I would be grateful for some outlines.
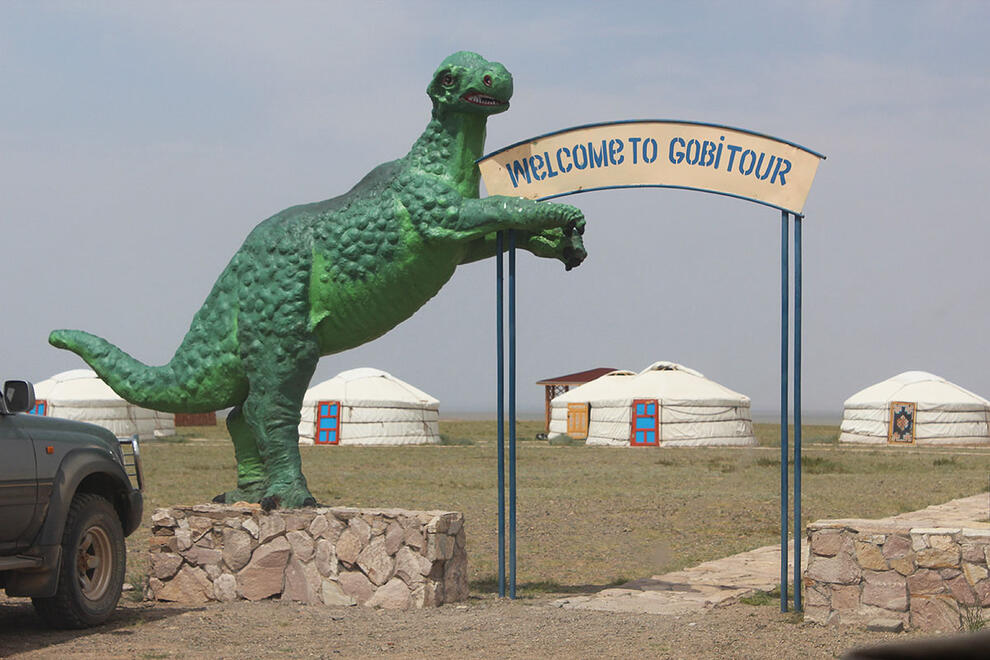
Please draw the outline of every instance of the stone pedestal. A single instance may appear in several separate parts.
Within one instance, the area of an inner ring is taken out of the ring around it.
[[[213,504],[159,509],[153,513],[147,595],[149,599],[189,603],[276,598],[314,604],[337,605],[360,605],[390,609],[433,607],[466,599],[468,594],[467,561],[462,513],[434,511],[426,512],[388,509],[318,508],[265,512],[255,505],[226,505]]]
[[[990,528],[920,527],[915,522],[889,520],[883,521],[857,520],[818,521],[808,526],[809,559],[805,573],[805,620],[826,624],[849,623],[868,624],[879,621],[900,622],[904,628],[947,633],[959,631],[968,616],[990,621]]]

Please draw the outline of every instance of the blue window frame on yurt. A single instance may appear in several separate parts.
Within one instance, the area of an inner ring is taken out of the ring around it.
[[[658,427],[658,403],[656,399],[635,399],[632,405],[630,446],[659,446]]]
[[[47,412],[47,400],[36,400],[35,407],[28,413],[34,415],[41,416],[45,416]]]
[[[339,416],[340,405],[338,401],[321,401],[317,403],[317,413],[315,422],[316,428],[316,434],[314,440],[315,444],[326,444],[335,445],[339,444]]]

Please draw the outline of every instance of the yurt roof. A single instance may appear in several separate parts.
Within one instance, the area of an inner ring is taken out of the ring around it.
[[[925,406],[958,406],[983,408],[990,405],[987,400],[939,376],[924,371],[907,371],[864,389],[851,396],[845,403],[847,408],[885,407],[892,401],[914,402]]]
[[[430,395],[382,370],[364,367],[345,371],[330,379],[314,385],[305,393],[304,401],[307,405],[322,400],[338,400],[352,406],[410,407],[438,408],[439,401]]]
[[[76,369],[57,374],[36,384],[35,389],[36,398],[45,400],[63,405],[84,404],[90,405],[95,404],[106,406],[125,406],[130,405],[117,394],[90,369]]]
[[[638,374],[630,372],[614,372],[559,396],[553,399],[562,403],[591,401],[608,402],[620,402],[638,398],[655,398],[667,405],[737,406],[749,403],[749,398],[706,378],[699,372],[674,362],[659,361],[652,364]]]

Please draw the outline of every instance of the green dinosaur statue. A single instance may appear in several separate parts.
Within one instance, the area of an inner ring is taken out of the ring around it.
[[[78,330],[54,330],[48,339],[53,346],[77,352],[122,398],[146,408],[176,412],[201,412],[233,407],[226,421],[236,452],[238,487],[215,498],[215,502],[258,501],[266,509],[316,505],[301,469],[297,430],[304,393],[320,357],[353,348],[378,337],[412,315],[449,280],[457,266],[495,255],[495,231],[516,230],[518,246],[534,255],[561,260],[568,270],[584,261],[583,214],[573,206],[500,196],[479,199],[479,171],[475,162],[483,153],[487,117],[507,110],[513,87],[512,77],[504,67],[470,52],[458,52],[443,60],[426,90],[433,103],[432,119],[405,157],[376,167],[346,194],[328,200],[291,207],[262,222],[252,231],[222,273],[169,364],[156,367],[144,365],[104,339]]]

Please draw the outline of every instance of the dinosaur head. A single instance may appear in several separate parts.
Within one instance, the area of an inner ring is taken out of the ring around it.
[[[434,117],[440,117],[457,113],[482,115],[486,116],[503,112],[508,109],[513,89],[512,76],[502,64],[488,61],[476,53],[465,51],[461,51],[448,56],[437,69],[427,89],[434,106]]]

